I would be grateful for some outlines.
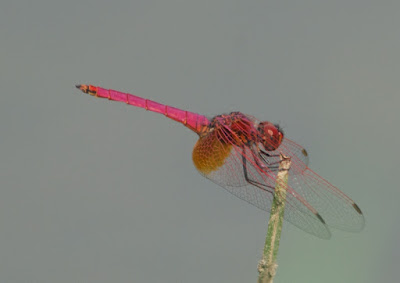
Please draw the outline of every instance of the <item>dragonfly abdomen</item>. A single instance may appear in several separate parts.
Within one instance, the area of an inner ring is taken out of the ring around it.
[[[130,94],[108,89],[103,88],[91,85],[77,85],[75,86],[83,92],[87,93],[93,96],[121,102],[141,108],[154,112],[162,114],[169,118],[182,124],[198,134],[209,124],[208,120],[205,116],[166,105],[147,99]]]

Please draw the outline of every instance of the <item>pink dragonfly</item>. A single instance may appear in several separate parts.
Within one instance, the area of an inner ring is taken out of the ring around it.
[[[85,93],[98,97],[121,102],[165,115],[165,116],[182,124],[199,135],[199,139],[193,149],[192,158],[195,166],[202,175],[221,186],[234,195],[263,210],[269,211],[272,202],[276,176],[280,160],[280,153],[291,158],[292,162],[289,177],[284,218],[291,223],[305,231],[318,237],[328,239],[331,235],[328,227],[332,227],[342,230],[354,232],[362,230],[364,226],[364,217],[358,205],[351,199],[337,188],[321,177],[308,167],[308,155],[306,150],[296,143],[286,138],[282,130],[278,125],[265,121],[259,121],[253,117],[240,112],[218,115],[210,119],[205,116],[175,108],[133,95],[90,85],[77,85],[76,87]]]

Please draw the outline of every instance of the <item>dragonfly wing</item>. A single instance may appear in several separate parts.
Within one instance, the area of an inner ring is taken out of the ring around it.
[[[199,170],[202,175],[219,185],[237,197],[265,211],[269,212],[272,202],[276,176],[276,172],[269,170],[268,166],[262,164],[258,158],[254,153],[255,148],[243,147],[232,145],[228,147],[222,144],[219,150],[219,156],[224,156],[224,163],[215,170],[209,171]],[[286,205],[284,218],[301,229],[320,238],[330,238],[331,234],[318,212],[289,186],[287,187]],[[210,147],[209,143],[204,143],[208,150]],[[250,184],[248,180],[253,181],[257,186]],[[201,152],[201,148],[196,148]],[[221,150],[226,150],[222,154]],[[247,178],[246,177],[244,172],[246,172]],[[203,146],[202,144],[197,146]]]
[[[303,174],[294,176],[289,176],[289,186],[296,188],[296,192],[300,195],[318,211],[329,226],[345,231],[356,232],[363,229],[365,222],[364,217],[360,209],[355,202],[337,188],[310,169],[308,168]]]
[[[278,157],[280,153],[290,157],[292,162],[289,174],[289,186],[293,189],[314,208],[315,208],[325,221],[327,225],[341,230],[350,231],[359,231],[363,229],[365,221],[361,211],[357,204],[337,188],[317,174],[308,167],[308,155],[305,149],[289,139],[284,139],[280,147],[276,150],[268,153],[275,158],[273,162],[279,162]],[[271,163],[271,159],[265,161]]]

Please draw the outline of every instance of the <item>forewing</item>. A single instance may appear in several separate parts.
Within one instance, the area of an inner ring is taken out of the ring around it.
[[[314,208],[322,217],[325,221],[327,225],[341,230],[350,231],[359,231],[363,229],[364,225],[364,218],[360,209],[355,202],[337,188],[324,179],[308,167],[308,155],[305,149],[296,143],[290,140],[285,138],[277,150],[273,151],[268,151],[269,157],[263,160],[266,165],[273,170],[277,168],[268,164],[279,162],[279,152],[291,158],[291,168],[289,174],[289,185],[294,190]]]
[[[317,210],[324,220],[326,221],[327,225],[341,230],[355,232],[362,230],[365,223],[364,217],[358,205],[351,199],[337,188],[310,169],[308,168],[301,175],[291,176],[289,174],[289,184],[292,188],[296,188],[296,192],[300,195]]]

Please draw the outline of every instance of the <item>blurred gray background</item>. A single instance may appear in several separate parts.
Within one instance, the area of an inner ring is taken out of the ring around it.
[[[197,173],[191,161],[191,151],[197,137],[186,128],[162,116],[119,103],[93,98],[75,89],[74,84],[87,83],[132,93],[163,103],[210,116],[236,110],[283,125],[287,136],[306,147],[311,157],[311,167],[356,200],[366,216],[366,228],[358,235],[334,230],[332,240],[320,240],[287,223],[284,227],[278,262],[277,282],[395,282],[399,280],[400,247],[399,242],[400,225],[399,151],[400,1],[270,1],[262,0],[162,1],[158,0],[126,1],[40,1],[3,1],[0,5],[0,157],[0,282],[256,282],[258,261],[261,256],[268,218],[267,214],[236,198]]]

